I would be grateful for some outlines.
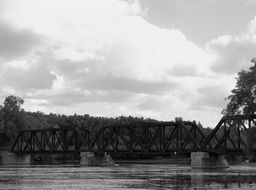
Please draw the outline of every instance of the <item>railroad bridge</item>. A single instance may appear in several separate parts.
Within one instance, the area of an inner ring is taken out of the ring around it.
[[[228,153],[243,154],[244,150],[248,147],[247,134],[250,128],[256,127],[256,115],[245,116],[243,115],[238,115],[234,116],[223,116],[214,129],[208,134],[194,122],[179,121],[175,122],[138,123],[122,125],[118,125],[102,126],[99,130],[55,128],[47,129],[24,130],[19,133],[10,151],[17,153],[38,154],[78,153],[81,151],[95,152],[101,154],[107,153],[114,157],[142,157],[165,156],[173,154],[185,154],[197,151],[203,151],[224,154]],[[256,147],[251,147],[252,152],[256,150]]]

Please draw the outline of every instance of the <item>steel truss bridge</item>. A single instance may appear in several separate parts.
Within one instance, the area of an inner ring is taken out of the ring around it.
[[[143,157],[164,156],[177,153],[185,154],[194,151],[205,151],[224,154],[231,152],[236,154],[241,153],[248,147],[247,134],[250,128],[256,127],[256,115],[245,116],[243,115],[235,116],[224,116],[209,134],[201,128],[194,122],[185,122],[187,121],[173,122],[143,123],[120,125],[102,126],[99,130],[95,131],[86,129],[57,129],[53,128],[49,129],[24,130],[19,133],[11,149],[12,152],[34,154],[49,154],[78,153],[81,151],[89,151],[99,153],[108,153],[115,157],[126,157],[131,156],[138,157]],[[253,151],[256,150],[253,146]]]

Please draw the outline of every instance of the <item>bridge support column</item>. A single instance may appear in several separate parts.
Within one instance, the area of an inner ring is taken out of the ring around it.
[[[114,161],[111,156],[106,154],[103,156],[96,156],[95,153],[91,152],[80,152],[80,165],[83,166],[111,166],[115,165]]]
[[[96,165],[95,154],[92,152],[80,152],[80,165],[83,166],[92,166]]]
[[[115,165],[115,163],[113,159],[110,155],[106,154],[105,154],[103,158],[103,165]]]
[[[204,169],[215,168],[228,168],[229,166],[228,162],[227,161],[223,155],[214,154],[207,152],[191,152],[191,167],[193,168]]]

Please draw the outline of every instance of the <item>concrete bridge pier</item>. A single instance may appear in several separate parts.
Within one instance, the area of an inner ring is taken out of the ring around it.
[[[80,154],[80,166],[111,166],[115,165],[114,161],[111,156],[105,153],[104,156],[99,156],[97,155],[93,152],[85,152],[81,151]]]
[[[215,154],[207,152],[191,152],[191,168],[200,169],[213,169],[228,168],[229,166],[229,165],[224,155]]]

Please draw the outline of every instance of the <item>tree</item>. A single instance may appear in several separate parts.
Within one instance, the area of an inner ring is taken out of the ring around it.
[[[9,121],[13,121],[16,125],[20,125],[21,117],[21,111],[25,111],[23,110],[21,110],[21,106],[24,102],[25,101],[21,98],[17,96],[9,95],[11,96],[6,97],[5,102],[4,100],[4,105],[3,110],[5,123]]]
[[[25,102],[24,101],[21,97],[11,95],[5,98],[3,109],[2,107],[3,112],[4,134],[6,134],[8,138],[6,139],[9,141],[13,141],[19,130],[21,130],[23,127],[22,121],[22,117],[24,110],[21,109],[21,105]]]
[[[254,66],[250,67],[248,71],[243,70],[239,72],[238,73],[237,81],[236,82],[236,86],[231,92],[232,94],[227,98],[231,101],[227,104],[226,110],[225,108],[222,113],[226,115],[236,115],[240,114],[247,115],[255,114],[256,112],[256,60],[255,58],[250,61],[254,63]],[[250,158],[252,148],[254,143],[255,143],[256,129],[255,127],[254,127],[247,130],[246,139],[246,145],[247,143],[245,150],[244,150],[247,156],[247,158]]]
[[[4,106],[3,108],[5,113],[8,114],[14,113],[18,113],[20,110],[21,105],[24,103],[24,100],[21,98],[17,96],[9,95],[11,96],[6,97],[6,98],[4,102]]]
[[[232,94],[227,98],[231,101],[227,104],[226,110],[225,108],[222,113],[226,115],[231,115],[242,114],[246,115],[255,114],[256,112],[256,59],[252,59],[252,60],[255,64],[254,66],[250,67],[248,71],[243,70],[239,72],[238,71],[237,83],[236,81],[236,86],[231,92]]]

